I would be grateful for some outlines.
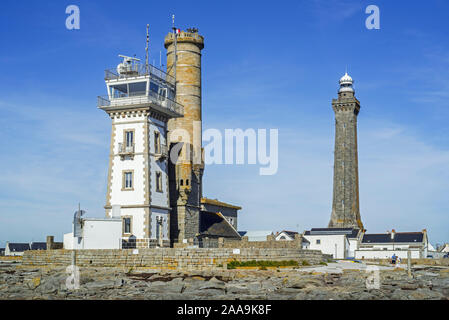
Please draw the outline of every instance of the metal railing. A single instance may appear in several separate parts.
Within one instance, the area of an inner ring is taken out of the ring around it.
[[[120,97],[98,96],[97,103],[98,108],[113,107],[121,107],[131,105],[137,105],[152,104],[180,115],[184,115],[184,109],[182,105],[177,103],[171,99],[167,97],[161,95],[155,92],[150,90],[149,92],[136,92],[129,94],[124,94],[124,96]]]
[[[155,155],[161,158],[165,158],[168,157],[168,150],[167,145],[163,144],[156,146],[155,151]]]
[[[170,75],[158,68],[152,65],[147,65],[140,63],[135,63],[132,65],[128,66],[125,72],[120,73],[115,69],[113,68],[105,70],[105,80],[109,80],[124,79],[131,77],[151,75],[149,76],[153,77],[158,78],[173,85],[175,84],[175,80],[173,76]]]
[[[135,147],[133,143],[131,146],[127,146],[126,143],[119,143],[119,154],[134,154],[135,152]]]

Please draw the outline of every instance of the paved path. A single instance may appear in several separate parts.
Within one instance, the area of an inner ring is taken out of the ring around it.
[[[345,260],[337,260],[336,262],[330,263],[329,262],[327,266],[323,265],[303,268],[298,269],[299,272],[312,272],[333,273],[343,273],[343,270],[366,270],[368,264],[362,263],[364,262],[359,263],[351,261]],[[386,266],[376,265],[380,270],[392,270],[395,268]],[[403,269],[407,265],[402,265]]]

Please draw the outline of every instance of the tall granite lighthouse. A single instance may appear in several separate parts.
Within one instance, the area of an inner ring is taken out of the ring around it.
[[[335,113],[335,138],[334,169],[333,192],[333,201],[331,219],[329,223],[329,228],[358,228],[363,229],[363,225],[360,217],[359,198],[358,163],[357,138],[357,117],[360,110],[360,103],[355,96],[355,92],[352,85],[354,80],[346,73],[340,80],[340,87],[338,93],[338,98],[332,100],[332,106]]]
[[[184,106],[184,117],[177,119],[170,119],[168,125],[171,154],[178,152],[179,158],[175,164],[171,160],[169,164],[170,188],[170,199],[172,211],[170,228],[173,242],[181,242],[198,236],[200,232],[200,222],[202,191],[202,179],[204,167],[202,155],[202,127],[201,122],[202,118],[201,83],[201,51],[204,47],[204,38],[198,34],[197,28],[186,31],[177,30],[167,35],[164,43],[167,50],[167,73],[176,79],[176,101]]]

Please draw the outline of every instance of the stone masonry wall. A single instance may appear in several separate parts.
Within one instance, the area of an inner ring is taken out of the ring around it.
[[[165,269],[213,269],[226,264],[233,260],[243,261],[258,260],[280,261],[283,260],[295,260],[299,262],[305,260],[312,264],[318,264],[324,258],[321,252],[316,250],[284,249],[263,249],[243,248],[239,249],[239,254],[235,249],[227,248],[213,249],[201,248],[187,249],[166,248],[162,249],[148,249],[130,250],[76,250],[76,265],[80,267],[145,267]],[[69,266],[71,263],[72,250],[51,250],[49,251],[26,251],[23,257],[23,265],[28,266]]]
[[[290,241],[276,241],[273,236],[267,236],[267,241],[248,241],[248,237],[242,237],[242,240],[226,239],[221,240],[219,237],[218,242],[218,248],[254,248],[279,249],[283,248],[300,249],[302,248],[302,236],[296,236],[294,240]]]

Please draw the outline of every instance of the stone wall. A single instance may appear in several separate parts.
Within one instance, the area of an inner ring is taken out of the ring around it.
[[[47,250],[52,250],[63,249],[63,242],[55,242],[54,240],[54,236],[47,236],[46,241]]]
[[[300,249],[302,248],[302,236],[297,235],[294,240],[289,241],[285,240],[281,241],[276,241],[274,236],[267,236],[267,241],[248,241],[248,237],[242,237],[242,240],[227,239],[219,238],[218,241],[218,247],[221,248],[266,248],[279,249],[283,248]]]
[[[80,267],[145,267],[161,269],[209,269],[220,268],[233,260],[243,261],[258,260],[280,261],[283,260],[294,260],[300,262],[305,260],[311,264],[318,264],[324,258],[321,252],[315,250],[285,249],[265,249],[243,248],[238,249],[224,248],[218,249],[196,248],[191,249],[181,248],[166,248],[160,249],[118,250],[76,250],[76,265]],[[23,265],[28,266],[69,266],[71,262],[72,251],[68,250],[51,250],[49,251],[26,251],[23,257]]]

